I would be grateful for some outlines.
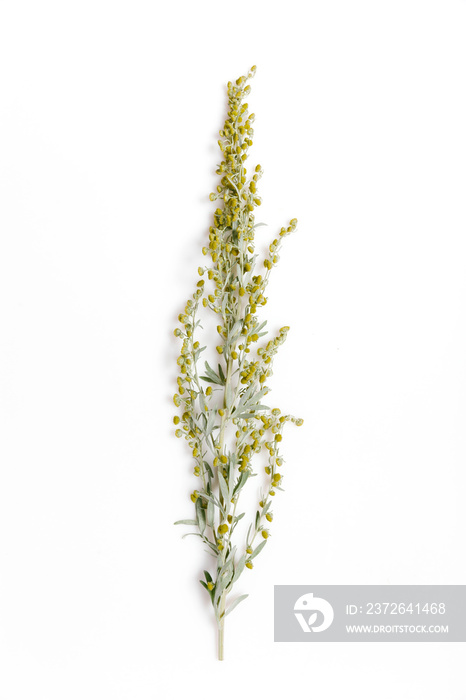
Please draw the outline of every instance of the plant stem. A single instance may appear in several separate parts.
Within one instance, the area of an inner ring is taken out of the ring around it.
[[[218,625],[218,660],[224,660],[224,625],[225,617],[224,613],[225,609],[225,601],[226,595],[223,593],[220,600],[219,607],[219,615],[221,616]]]

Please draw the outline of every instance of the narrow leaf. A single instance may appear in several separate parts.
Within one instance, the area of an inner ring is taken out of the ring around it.
[[[207,524],[209,527],[214,528],[214,506],[213,502],[209,500],[207,504],[206,514],[206,518]]]
[[[216,379],[205,376],[200,376],[200,380],[201,379],[209,383],[215,383],[213,384],[223,385],[223,381],[222,383],[218,378]]]
[[[197,520],[199,529],[202,535],[204,533],[206,525],[206,518],[204,509],[202,506],[201,498],[197,499],[195,506],[196,510]]]
[[[249,476],[249,472],[247,471],[243,471],[235,486],[233,493],[233,495],[238,491],[242,489],[242,488],[246,482]]]
[[[219,376],[221,379],[223,384],[225,384],[226,379],[222,368],[220,364],[218,364],[218,372]]]
[[[218,477],[220,489],[225,503],[227,503],[229,499],[229,494],[228,487],[224,478],[221,472],[219,470],[218,473]]]
[[[250,555],[249,559],[251,560],[257,556],[260,553],[267,543],[266,539],[265,541],[264,539],[254,550],[252,554]]]
[[[244,594],[240,596],[239,596],[228,608],[225,613],[225,617],[236,608],[238,604],[248,597],[249,594]]]
[[[233,575],[232,583],[236,582],[240,576],[244,569],[246,560],[246,555],[243,555],[239,560],[235,568],[234,577]]]

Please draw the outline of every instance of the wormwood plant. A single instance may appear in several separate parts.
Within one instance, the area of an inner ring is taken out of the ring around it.
[[[227,606],[227,599],[244,569],[253,569],[253,561],[267,544],[272,519],[272,498],[281,487],[283,458],[280,451],[284,427],[288,421],[300,426],[303,421],[291,415],[285,415],[277,408],[270,409],[264,402],[269,390],[267,383],[278,348],[286,339],[289,327],[283,326],[277,335],[266,342],[262,341],[266,321],[259,320],[258,311],[268,302],[265,293],[271,271],[278,262],[283,239],[296,229],[297,220],[293,218],[271,243],[260,270],[255,245],[256,224],[254,210],[262,203],[256,189],[263,172],[260,164],[255,167],[252,177],[248,177],[245,162],[252,144],[254,115],[248,113],[248,104],[243,101],[250,91],[248,81],[255,73],[254,65],[247,75],[228,83],[228,114],[218,142],[223,158],[216,172],[221,178],[216,192],[210,194],[211,201],[219,200],[209,232],[209,245],[203,248],[203,254],[210,257],[209,264],[198,268],[200,278],[194,293],[179,316],[180,327],[173,332],[182,342],[179,364],[178,389],[173,401],[181,412],[172,419],[176,427],[176,436],[187,440],[194,460],[194,474],[199,483],[191,495],[196,517],[176,522],[196,527],[194,534],[201,538],[214,560],[211,572],[204,571],[205,579],[200,581],[210,597],[218,626],[218,658],[223,660],[225,618],[248,594],[241,595]],[[265,482],[246,534],[238,535],[235,528],[247,514],[241,511],[240,500],[245,487],[254,484],[253,456],[265,453]],[[207,346],[202,347],[196,337],[201,328],[200,316],[203,311],[216,314],[218,338],[216,348],[219,361],[216,368],[200,359]]]

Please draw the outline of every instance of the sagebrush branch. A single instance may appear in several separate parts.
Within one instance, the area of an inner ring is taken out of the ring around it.
[[[195,518],[176,522],[196,527],[192,534],[200,537],[215,560],[214,573],[204,571],[205,579],[200,581],[209,594],[215,612],[218,628],[218,657],[223,660],[224,619],[247,595],[240,595],[227,608],[227,598],[245,568],[253,569],[253,561],[266,545],[270,533],[268,527],[273,520],[272,497],[281,489],[283,458],[280,451],[284,426],[288,421],[300,425],[304,421],[263,404],[270,388],[265,384],[272,373],[273,361],[279,347],[286,339],[289,328],[284,325],[275,337],[263,342],[265,322],[258,319],[258,310],[267,304],[265,293],[271,271],[277,264],[283,239],[296,229],[297,220],[292,218],[287,227],[282,227],[270,245],[268,254],[262,262],[263,274],[258,273],[258,255],[255,250],[256,225],[254,211],[262,203],[256,189],[263,172],[259,164],[248,179],[245,164],[252,141],[254,114],[249,114],[244,98],[250,93],[248,81],[255,73],[254,65],[247,75],[228,85],[228,114],[218,142],[223,158],[217,170],[220,182],[210,199],[219,201],[209,233],[209,244],[202,249],[203,254],[210,257],[210,264],[197,268],[200,278],[194,293],[179,316],[180,327],[173,332],[183,341],[179,360],[178,389],[173,401],[180,411],[174,418],[176,436],[187,439],[194,461],[194,474],[200,482],[191,495],[195,510]],[[264,470],[265,487],[246,534],[234,538],[237,525],[246,516],[246,512],[236,512],[243,490],[257,474],[253,472],[253,456],[268,455]],[[218,319],[217,331],[219,338],[214,344],[219,360],[215,369],[206,360],[200,370],[201,356],[208,348],[195,339],[201,329],[199,314],[215,313]],[[260,543],[254,546],[257,536],[262,538]]]

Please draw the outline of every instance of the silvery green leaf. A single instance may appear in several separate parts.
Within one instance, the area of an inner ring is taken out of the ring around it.
[[[222,579],[223,575],[229,570],[233,570],[234,562],[234,556],[236,549],[236,545],[229,554],[226,560],[218,570],[217,579]]]
[[[247,471],[243,471],[240,476],[235,486],[233,491],[233,495],[244,486],[249,476],[249,472]]]
[[[218,471],[218,477],[220,489],[225,503],[228,503],[229,499],[229,494],[228,487],[224,478],[220,471]]]
[[[213,410],[209,410],[211,411],[208,411],[208,417],[206,421],[205,432],[207,438],[211,433],[214,426],[215,418],[217,413]]]
[[[220,586],[222,590],[226,588],[230,582],[232,578],[233,574],[233,565],[231,562],[227,569],[222,572],[217,579],[217,586],[221,585]]]
[[[207,504],[206,515],[206,517],[207,525],[213,529],[214,527],[214,506],[213,502],[209,500]]]
[[[215,495],[211,493],[207,493],[203,491],[201,493],[200,491],[200,496],[206,500],[212,502],[219,507],[221,507],[219,502]]]
[[[215,372],[210,366],[206,360],[205,364],[205,368],[206,376],[199,377],[207,382],[222,385],[224,384],[224,378],[222,382],[222,379]]]
[[[254,550],[252,554],[249,557],[250,561],[251,560],[257,556],[260,553],[267,543],[267,540],[263,540]]]
[[[251,397],[256,386],[252,385],[251,384],[241,395],[241,397],[239,402],[238,407],[243,406]]]
[[[206,346],[202,346],[204,347],[199,348],[195,351],[193,356],[194,358],[194,362],[195,364],[198,360],[200,355],[206,348]]]
[[[263,514],[265,517],[265,515],[269,510],[272,504],[272,501],[269,501],[265,503],[263,510]]]
[[[184,519],[175,522],[174,525],[182,524],[194,526],[197,525],[197,521],[193,519]]]
[[[264,321],[260,324],[255,326],[252,332],[254,332],[258,333],[264,328],[267,323],[266,319],[265,321]]]
[[[244,512],[235,517],[234,520],[235,524],[236,523],[240,521],[245,515],[245,513]]]
[[[195,422],[198,427],[203,431],[205,431],[207,421],[206,417],[204,413],[200,413]]]
[[[218,500],[214,495],[209,495],[203,494],[203,498],[208,501],[208,504],[210,502],[219,509],[223,517],[225,514],[225,510]]]
[[[197,520],[199,529],[202,535],[204,533],[206,525],[206,520],[204,508],[202,507],[201,498],[197,499],[195,506],[196,510]]]
[[[237,320],[239,321],[236,321],[231,330],[230,333],[232,336],[236,334],[240,331],[241,331],[243,325],[243,321],[241,320]]]
[[[229,582],[227,575],[221,577],[220,574],[217,578],[217,581],[215,589],[215,596],[214,603],[217,607],[219,601],[222,594]]]
[[[210,465],[209,466],[208,462],[204,461],[204,467],[210,478],[213,479],[213,472]]]
[[[211,554],[216,557],[217,555],[218,557],[218,550],[215,545],[210,542],[209,540],[205,539],[205,543],[208,544],[209,547],[211,551],[207,553]],[[207,551],[209,550],[204,550]]]
[[[188,536],[192,535],[194,536],[198,536],[202,538],[202,535],[199,533],[187,533],[183,535],[182,538],[183,539]]]
[[[258,404],[261,398],[266,395],[268,390],[264,388],[258,392],[252,395],[252,393],[241,401],[243,409],[249,409],[253,408],[258,409]],[[269,408],[265,406],[264,408]]]
[[[219,379],[215,379],[207,376],[200,376],[199,378],[206,382],[221,385],[223,385],[223,381],[222,383]]]
[[[210,574],[207,570],[204,570],[204,574],[207,582],[212,582],[212,578]]]
[[[242,594],[244,595],[239,596],[228,608],[225,613],[225,617],[231,612],[235,609],[236,606],[246,598],[247,598],[249,594]]]
[[[226,379],[222,368],[220,364],[218,364],[218,372],[219,376],[222,381],[223,384],[225,384]]]
[[[236,582],[240,576],[244,569],[246,560],[246,555],[243,555],[239,560],[236,566],[235,567],[233,579],[232,578],[232,583]]]
[[[260,519],[260,512],[258,511],[256,511],[255,528],[257,531]]]

